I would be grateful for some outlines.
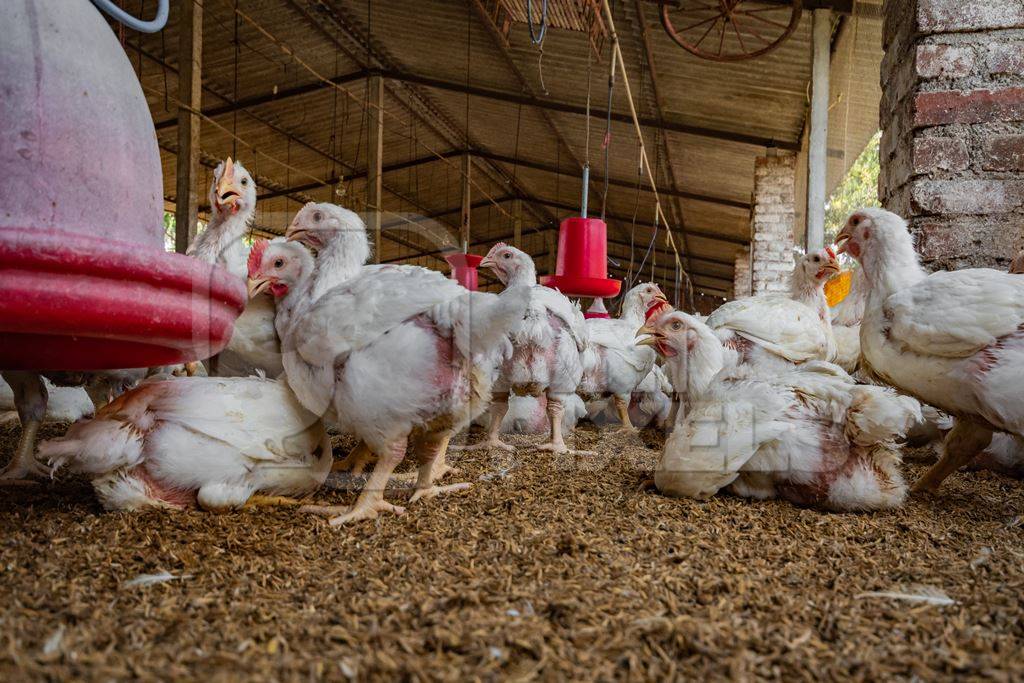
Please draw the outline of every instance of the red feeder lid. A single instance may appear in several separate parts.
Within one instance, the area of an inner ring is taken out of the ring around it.
[[[539,278],[541,284],[557,289],[567,295],[577,297],[614,297],[620,292],[621,281],[607,278],[607,229],[604,221],[594,218],[571,217],[563,220],[560,226],[556,274]]]
[[[455,252],[445,255],[445,259],[452,267],[452,277],[469,290],[474,291],[478,290],[478,273],[477,268],[484,258],[479,255]]]

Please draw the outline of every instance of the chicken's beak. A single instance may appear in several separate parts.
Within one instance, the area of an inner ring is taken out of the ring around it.
[[[494,269],[497,264],[495,260],[488,255],[483,258],[479,265],[479,268],[490,268]]]
[[[835,253],[840,254],[847,253],[847,249],[848,243],[852,236],[850,232],[848,232],[845,226],[844,227],[835,238]]]
[[[638,338],[644,335],[648,335],[641,339],[635,341],[636,345],[643,345],[656,346],[662,335],[652,325],[645,325],[638,329],[635,335]]]
[[[242,194],[242,190],[235,177],[235,171],[232,159],[229,157],[226,161],[222,174],[215,187],[216,201],[219,207],[231,207],[233,211],[237,211],[237,203]]]
[[[259,277],[255,278],[248,278],[247,285],[248,295],[250,299],[254,298],[269,288],[272,283],[272,279],[268,277]]]

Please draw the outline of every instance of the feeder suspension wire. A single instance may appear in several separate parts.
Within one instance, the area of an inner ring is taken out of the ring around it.
[[[680,255],[666,216],[661,204],[656,182],[648,159],[643,138],[643,132],[639,120],[621,50],[621,46],[619,41],[609,0],[603,0],[604,11],[612,44],[613,53],[618,59],[622,81],[633,124],[640,146],[641,167],[645,170],[655,201],[656,213],[655,217],[656,221],[663,222],[666,228],[666,241],[674,253],[675,259],[680,262],[681,267]],[[685,278],[689,283],[689,275],[682,269]]]
[[[532,0],[527,0],[527,20],[531,42],[535,45],[540,46],[543,42],[545,37],[548,24],[548,0],[542,0],[542,6],[539,32],[535,32],[533,20],[533,4]]]
[[[608,80],[608,89],[606,113],[606,122],[605,134],[602,142],[602,146],[604,157],[604,184],[602,197],[601,214],[601,220],[605,219],[607,199],[609,188],[610,158],[611,128],[611,111],[613,98],[615,78],[616,57],[616,53],[613,49]]]
[[[278,38],[262,25],[240,9],[234,8],[228,0],[224,0],[225,4],[230,8],[240,17],[276,46],[279,50],[327,86],[335,89],[354,101],[366,111],[371,108],[381,108],[384,116],[395,121],[401,125],[396,127],[397,135],[403,135],[401,130],[407,122],[396,114],[383,107],[379,107],[369,102],[367,97],[359,97],[348,89],[336,83],[322,74],[304,60],[288,45]],[[470,177],[469,182],[472,187],[479,191],[480,195],[493,204],[498,212],[507,217],[511,217],[510,213],[502,207],[486,189]],[[447,166],[455,168],[462,174],[456,163],[434,148],[421,140],[416,140],[417,144],[429,153],[434,155]]]

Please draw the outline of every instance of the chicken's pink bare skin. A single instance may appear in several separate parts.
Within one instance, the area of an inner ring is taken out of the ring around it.
[[[914,489],[935,490],[947,474],[970,461],[986,446],[994,429],[1024,436],[1024,403],[1020,399],[1019,388],[1024,381],[1024,278],[983,267],[927,274],[920,264],[905,222],[898,216],[882,209],[866,208],[852,213],[837,238],[840,248],[857,258],[863,268],[868,293],[861,329],[861,352],[865,363],[875,375],[904,392],[954,416],[963,426],[947,435],[942,458]]]

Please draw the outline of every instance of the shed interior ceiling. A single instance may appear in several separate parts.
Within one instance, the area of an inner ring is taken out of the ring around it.
[[[493,3],[482,0],[362,1],[318,0],[203,0],[203,110],[211,119],[202,121],[203,198],[217,160],[232,154],[254,172],[261,191],[255,226],[264,233],[280,234],[304,201],[335,201],[360,211],[365,199],[368,70],[385,74],[384,168],[384,233],[381,260],[445,268],[440,251],[458,244],[462,185],[460,153],[473,149],[471,249],[481,254],[497,239],[511,240],[515,199],[522,200],[524,244],[543,274],[550,266],[548,237],[562,218],[578,214],[580,164],[589,160],[592,171],[590,214],[599,215],[603,205],[609,222],[609,256],[626,271],[642,261],[653,235],[654,200],[638,170],[638,147],[621,78],[612,92],[607,197],[603,194],[605,116],[591,116],[588,140],[587,117],[574,112],[588,103],[601,115],[607,106],[610,39],[598,61],[586,33],[550,26],[541,53],[531,43],[526,23],[510,23],[507,48],[485,18]],[[679,48],[662,29],[653,0],[617,0],[611,5],[639,116],[651,123],[661,118],[669,131],[646,124],[644,134],[668,217],[682,215],[672,232],[697,291],[728,297],[735,254],[748,240],[754,161],[771,144],[796,152],[805,139],[810,73],[810,11],[805,11],[794,34],[778,50],[753,60],[725,64],[699,59]],[[829,189],[835,186],[877,127],[881,21],[869,3],[857,3],[854,15],[835,15],[829,149]],[[151,36],[127,32],[125,49],[135,65],[158,127],[168,207],[174,204],[177,95],[177,3],[173,3],[167,29]],[[662,234],[646,263],[670,289],[676,275]],[[646,27],[656,78],[647,64],[642,26]],[[153,14],[156,0],[145,0],[142,15]],[[554,104],[550,109],[533,106],[532,99]]]

